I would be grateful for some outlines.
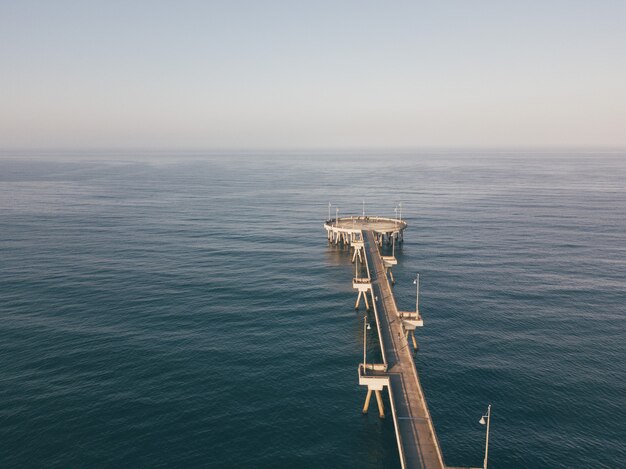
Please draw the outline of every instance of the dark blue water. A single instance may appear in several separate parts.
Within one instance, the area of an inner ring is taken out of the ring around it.
[[[626,328],[626,154],[474,153],[401,155],[201,155],[5,155],[0,162],[0,467],[315,467],[360,468],[396,467],[399,463],[392,422],[360,414],[365,392],[357,383],[356,366],[360,359],[362,313],[355,313],[348,253],[327,246],[323,226],[329,199],[343,214],[360,213],[363,198],[367,213],[390,216],[401,199],[409,226],[395,272],[397,301],[402,308],[414,305],[413,276],[421,272],[420,307],[425,318],[417,364],[447,464],[482,465],[485,429],[477,423],[488,402],[493,404],[490,468],[614,468],[626,466]]]

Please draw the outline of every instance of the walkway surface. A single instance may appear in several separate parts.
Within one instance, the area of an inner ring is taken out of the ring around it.
[[[395,403],[394,419],[397,426],[403,454],[403,466],[408,468],[445,469],[443,458],[413,359],[413,352],[404,334],[396,303],[386,274],[381,256],[372,231],[365,231],[364,235],[366,255],[372,281],[372,287],[380,324],[381,343],[385,353],[388,365],[389,387],[390,398]]]

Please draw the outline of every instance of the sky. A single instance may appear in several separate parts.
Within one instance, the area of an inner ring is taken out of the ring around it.
[[[322,148],[376,148],[544,146],[626,146],[626,1],[389,1],[237,1],[178,1],[0,0],[0,149],[61,148],[311,149]]]

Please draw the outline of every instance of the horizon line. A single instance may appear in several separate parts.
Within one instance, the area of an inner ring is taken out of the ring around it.
[[[483,152],[514,153],[570,153],[574,152],[587,153],[591,152],[612,153],[621,153],[626,151],[626,145],[613,144],[591,145],[570,145],[564,144],[530,145],[517,144],[519,145],[436,145],[402,146],[374,146],[360,147],[356,146],[298,147],[201,147],[174,146],[168,147],[133,146],[61,147],[0,147],[0,156],[5,156],[9,153],[15,153],[20,155],[31,154],[56,154],[60,153],[73,154],[86,152],[94,154],[101,153],[124,153],[135,152],[155,154],[169,154],[175,152],[190,153],[203,153],[209,155],[227,154],[232,155],[263,154],[326,154],[349,153],[374,153],[385,152],[397,154],[404,154],[430,152],[441,153],[470,152],[478,151]]]

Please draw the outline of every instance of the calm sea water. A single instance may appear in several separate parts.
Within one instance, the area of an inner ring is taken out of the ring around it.
[[[368,213],[391,216],[400,200],[409,226],[395,272],[397,301],[402,308],[414,305],[413,274],[421,273],[420,304],[425,320],[416,361],[447,464],[481,466],[484,447],[484,428],[477,422],[490,401],[493,405],[490,464],[494,468],[626,468],[626,154],[448,153],[413,154],[205,155],[5,155],[0,161],[0,467],[298,467],[375,468],[399,466],[392,421],[360,414],[366,392],[358,386],[356,368],[362,352],[362,312],[355,312],[348,252],[327,245],[323,226],[330,200],[343,215],[360,213],[363,198]],[[370,339],[370,354],[378,353]]]

